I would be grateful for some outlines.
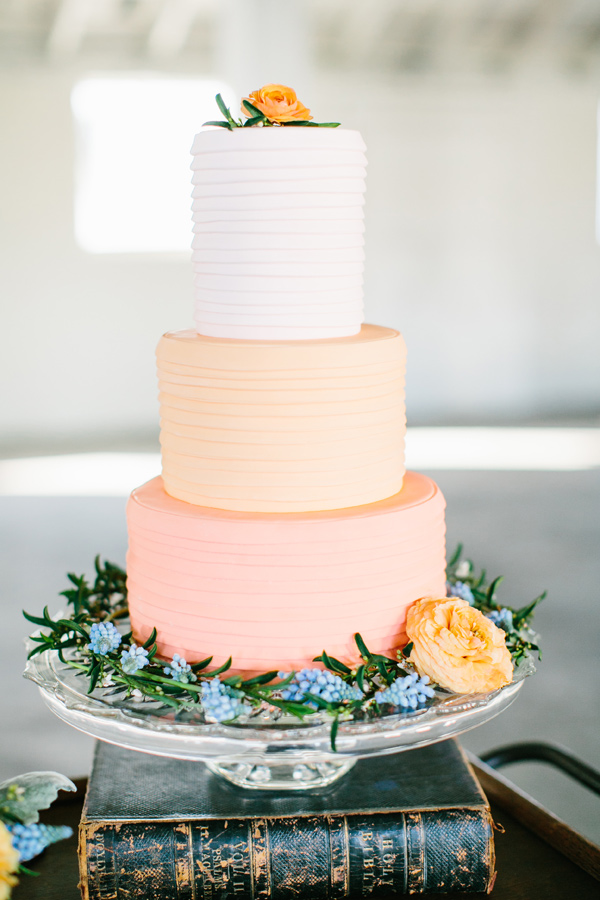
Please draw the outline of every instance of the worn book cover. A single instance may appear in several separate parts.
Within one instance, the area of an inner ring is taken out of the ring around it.
[[[393,896],[397,894],[489,890],[494,877],[494,851],[491,815],[485,796],[456,742],[450,740],[429,747],[358,761],[352,770],[333,786],[319,790],[278,792],[239,789],[211,773],[203,764],[150,756],[98,743],[80,828],[80,871],[83,900],[143,900],[292,900],[302,894],[310,900]]]

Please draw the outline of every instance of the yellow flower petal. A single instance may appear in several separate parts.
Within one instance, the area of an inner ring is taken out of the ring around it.
[[[19,855],[12,843],[12,838],[10,833],[3,823],[0,823],[0,900],[7,900],[10,896],[12,887],[18,883],[18,879],[15,877],[19,864]]]

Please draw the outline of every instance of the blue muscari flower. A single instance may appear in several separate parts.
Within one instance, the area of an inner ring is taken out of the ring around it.
[[[461,581],[457,581],[454,583],[446,582],[447,596],[450,597],[457,597],[464,600],[472,606],[475,601],[472,591],[468,584]]]
[[[341,677],[329,671],[316,668],[304,668],[294,676],[293,680],[281,691],[281,699],[304,703],[309,706],[316,709],[317,705],[310,702],[310,694],[317,696],[328,702],[341,702],[347,700],[361,700],[364,695],[360,689],[344,682]],[[286,672],[279,672],[278,677],[283,678],[288,677]]]
[[[511,610],[507,608],[502,608],[498,610],[493,610],[485,615],[492,623],[501,628],[508,633],[514,629],[513,614]]]
[[[122,637],[113,623],[96,623],[92,625],[90,632],[90,642],[87,647],[94,653],[98,655],[106,655],[110,652],[117,649],[121,643]]]
[[[174,681],[185,683],[195,682],[197,680],[196,676],[193,672],[191,666],[187,663],[185,659],[178,654],[174,654],[172,661],[169,666],[164,667],[164,671],[166,675],[170,675]]]
[[[47,846],[58,841],[72,836],[73,830],[67,826],[52,826],[41,824],[24,825],[19,823],[5,824],[11,834],[13,846],[19,855],[20,862],[29,861],[43,852]]]
[[[148,651],[142,647],[138,646],[133,642],[128,650],[123,650],[121,654],[121,664],[124,672],[128,674],[133,674],[144,667],[148,664]]]
[[[228,685],[223,685],[217,676],[209,681],[202,681],[201,686],[202,693],[201,702],[206,718],[220,723],[229,721],[249,712],[251,708],[249,704],[243,700],[243,695]]]
[[[415,709],[426,704],[434,695],[434,690],[430,685],[428,676],[421,677],[416,673],[411,673],[406,676],[397,678],[388,688],[375,694],[375,700],[379,703],[385,703],[406,709]]]

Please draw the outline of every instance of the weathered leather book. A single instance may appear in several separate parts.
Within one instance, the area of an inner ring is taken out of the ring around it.
[[[80,828],[80,872],[83,900],[278,900],[340,900],[344,898],[383,898],[419,892],[488,891],[494,879],[493,827],[488,803],[458,745],[451,740],[427,748],[362,760],[337,783],[325,789],[303,792],[244,791],[211,774],[203,764],[149,756],[98,743]]]

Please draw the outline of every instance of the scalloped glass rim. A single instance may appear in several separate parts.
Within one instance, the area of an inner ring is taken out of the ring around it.
[[[107,688],[97,688],[90,696],[85,693],[87,683],[70,667],[60,662],[56,651],[46,651],[28,661],[24,676],[37,684],[47,707],[63,721],[93,737],[134,750],[173,758],[211,762],[221,760],[267,765],[284,760],[292,765],[301,763],[331,762],[397,752],[427,745],[457,735],[486,722],[500,713],[512,703],[531,669],[526,666],[516,668],[514,682],[496,691],[484,694],[457,695],[438,692],[433,705],[421,710],[387,715],[377,719],[340,721],[335,752],[331,750],[330,736],[331,719],[320,712],[301,721],[289,716],[277,716],[264,712],[227,725],[187,721],[175,717],[175,711],[159,712],[154,701],[123,699],[119,695],[107,696]],[[28,652],[36,645],[27,641]]]

